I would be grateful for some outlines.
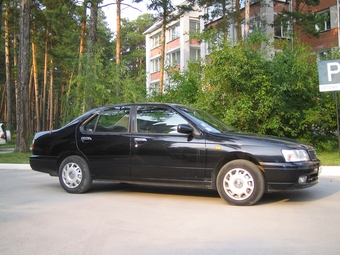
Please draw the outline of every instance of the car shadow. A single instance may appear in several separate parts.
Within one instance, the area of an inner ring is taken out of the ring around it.
[[[296,190],[283,191],[270,193],[265,193],[261,199],[257,204],[258,205],[264,204],[268,204],[280,202],[290,203],[303,202],[312,202],[326,198],[335,194],[340,191],[340,181],[336,179],[329,177],[324,177],[319,179],[319,183],[312,187],[306,189]]]
[[[133,184],[119,183],[100,181],[94,181],[91,188],[87,193],[103,193],[115,191],[133,193],[157,194],[166,195],[176,195],[183,196],[204,197],[219,198],[218,192],[215,190],[181,187],[140,184]],[[284,191],[269,193],[265,193],[258,203],[255,205],[263,205],[281,202],[287,203],[306,202],[311,202],[323,199],[332,195],[340,191],[340,181],[331,177],[321,178],[318,184],[307,189]]]
[[[216,190],[203,189],[172,186],[153,185],[147,184],[129,184],[125,183],[103,182],[95,181],[92,185],[90,190],[88,192],[92,193],[103,192],[118,191],[122,192],[141,193],[156,194],[173,195],[194,196],[211,197],[220,198]]]

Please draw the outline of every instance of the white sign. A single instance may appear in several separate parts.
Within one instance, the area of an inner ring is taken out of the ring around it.
[[[335,91],[339,91],[340,89],[340,60],[330,60],[326,61],[319,61],[318,63],[319,83],[319,88],[320,92]]]

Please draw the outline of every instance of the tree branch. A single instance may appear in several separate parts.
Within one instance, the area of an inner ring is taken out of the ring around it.
[[[129,7],[139,11],[142,12],[141,10],[129,4],[122,3],[120,4],[126,6],[124,7]],[[116,3],[111,3],[107,4],[99,6],[99,8],[107,7],[112,5],[116,5]]]

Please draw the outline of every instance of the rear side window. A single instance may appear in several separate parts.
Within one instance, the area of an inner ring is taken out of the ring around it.
[[[82,127],[85,132],[103,132],[108,133],[114,132],[123,133],[128,131],[130,115],[130,107],[116,107],[104,110],[95,116]]]

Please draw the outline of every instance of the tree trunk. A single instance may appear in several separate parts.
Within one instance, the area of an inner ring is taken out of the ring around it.
[[[85,45],[86,27],[86,11],[87,1],[85,0],[84,3],[84,13],[82,18],[81,33],[80,43],[79,50],[79,60],[78,71],[78,75],[81,75],[82,65],[83,54],[85,50]]]
[[[121,0],[117,0],[117,8],[116,21],[117,25],[116,38],[116,63],[118,67],[120,64],[120,60],[121,42]]]
[[[48,66],[48,38],[49,28],[49,24],[47,24],[46,33],[45,44],[44,63],[43,89],[42,108],[42,130],[46,130],[46,116],[47,118],[46,109],[46,100],[47,84]]]
[[[29,121],[28,110],[29,112],[28,97],[29,71],[29,67],[30,57],[29,53],[30,51],[29,47],[30,47],[30,0],[21,0],[20,17],[19,25],[20,29],[19,38],[20,36],[19,45],[19,54],[18,77],[18,99],[17,106],[18,104],[17,113],[17,134],[15,151],[20,152],[28,152],[30,147],[29,140]]]
[[[3,0],[0,0],[0,39],[1,37],[2,25],[2,21],[1,23],[2,19],[2,6]]]
[[[94,81],[95,73],[95,59],[94,61],[95,53],[95,47],[97,40],[97,33],[98,11],[98,2],[97,0],[93,0],[91,4],[91,14],[89,26],[89,37],[88,52],[89,56],[88,56],[87,77],[88,77],[87,81],[85,85],[84,94],[84,101],[83,112],[84,112],[92,108],[92,102],[91,91],[94,85],[92,81]]]
[[[249,32],[249,20],[250,16],[249,18],[250,5],[250,1],[248,0],[246,0],[245,7],[245,22],[244,33],[244,37],[248,36]]]
[[[225,1],[223,1],[222,6],[222,21],[223,19],[222,23],[224,28],[223,29],[223,34],[224,42],[228,41],[227,40],[228,30],[227,13],[227,5]]]
[[[90,20],[89,27],[89,43],[88,52],[90,53],[90,57],[93,58],[95,53],[95,49],[94,49],[97,39],[97,29],[98,11],[98,4],[96,0],[93,0],[91,4]]]
[[[53,91],[53,60],[51,57],[50,62],[50,78],[49,95],[49,128],[51,130],[53,130],[54,125],[53,124]]]
[[[15,92],[14,90],[15,100],[15,110],[19,109],[18,108],[18,103],[17,105],[18,99],[17,100],[18,90],[18,62],[17,47],[18,45],[16,32],[15,31],[15,35],[13,39],[13,57],[14,77],[14,84]]]
[[[121,0],[117,0],[116,5],[117,3],[116,24],[117,22],[116,33],[116,96],[119,97],[120,91],[120,61],[121,43]]]
[[[38,79],[38,74],[37,61],[37,57],[36,46],[34,42],[32,42],[32,58],[33,72],[34,90],[34,98],[35,104],[34,102],[35,109],[36,125],[36,132],[42,131],[41,130],[40,112],[39,109],[40,105],[39,102],[39,98]],[[34,33],[34,29],[32,29],[32,36]]]
[[[10,37],[9,21],[8,23],[10,8],[10,1],[9,1],[6,8],[5,15],[5,56],[6,76],[6,81],[7,101],[7,108],[6,106],[7,114],[7,119],[6,128],[11,131],[12,117],[12,103],[11,86],[10,59],[10,40],[9,35]],[[1,9],[1,4],[0,7]],[[1,17],[0,20],[1,22]],[[0,29],[1,31],[1,26]]]
[[[240,13],[240,0],[236,0],[236,21],[235,19],[237,26],[237,33],[238,41],[241,42],[242,42],[242,23]]]
[[[160,68],[160,76],[159,81],[160,79],[159,86],[159,93],[162,94],[163,92],[163,82],[164,78],[165,54],[165,45],[166,39],[165,41],[166,33],[166,17],[167,16],[163,17],[162,31],[161,36],[161,51]]]

